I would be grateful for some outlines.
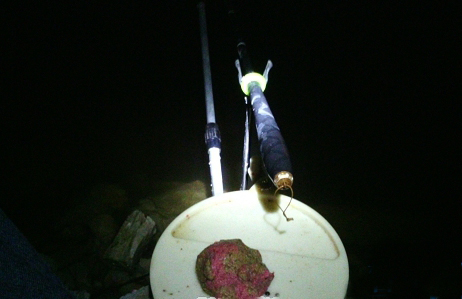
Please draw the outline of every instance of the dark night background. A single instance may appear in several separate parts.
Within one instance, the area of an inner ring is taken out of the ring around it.
[[[448,299],[460,296],[461,275],[460,172],[460,113],[455,98],[459,52],[455,49],[461,24],[455,13],[461,7],[456,0],[451,4],[398,3],[393,1],[376,1],[324,3],[297,1],[252,1],[237,1],[246,31],[244,35],[255,71],[263,72],[268,58],[274,62],[265,94],[288,146],[294,168],[295,197],[319,211],[338,232],[347,250],[352,272],[357,270],[352,262],[373,267],[386,280],[393,280],[396,297],[428,298],[426,291],[431,284]],[[208,183],[208,158],[203,138],[206,120],[197,3],[192,1],[136,1],[128,3],[102,2],[4,5],[6,35],[2,40],[2,135],[4,186],[0,203],[2,208],[33,243],[40,238],[55,217],[70,207],[78,196],[100,183],[114,183],[129,187],[130,182],[142,177],[186,182],[198,179]],[[228,25],[225,4],[211,1],[206,7],[216,113],[223,140],[222,158],[227,190],[237,190],[239,186],[244,116],[243,95],[239,88],[234,63],[237,53]]]

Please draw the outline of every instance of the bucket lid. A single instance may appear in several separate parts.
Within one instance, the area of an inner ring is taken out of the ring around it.
[[[291,199],[284,195],[273,196],[259,193],[253,190],[230,192],[203,200],[184,211],[167,227],[158,241],[152,256],[150,271],[150,281],[153,294],[155,299],[170,298],[190,298],[211,297],[202,290],[195,272],[196,258],[203,249],[217,241],[228,239],[241,239],[247,246],[260,251],[264,263],[275,276],[268,290],[270,295],[262,298],[345,298],[348,281],[348,261],[344,247],[338,235],[329,223],[313,209],[294,198],[286,212],[294,221],[287,222],[278,206],[285,207]]]

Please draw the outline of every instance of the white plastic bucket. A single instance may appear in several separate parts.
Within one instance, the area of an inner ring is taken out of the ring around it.
[[[217,241],[225,239],[241,239],[247,246],[259,250],[267,267],[275,276],[268,290],[269,295],[260,298],[345,298],[349,275],[347,255],[341,240],[330,224],[319,214],[308,206],[294,198],[286,212],[294,221],[287,222],[276,203],[284,208],[289,202],[290,198],[283,195],[276,196],[263,195],[254,190],[230,192],[203,200],[183,212],[166,228],[159,240],[153,253],[150,271],[150,281],[153,294],[155,299],[172,298],[210,298],[201,288],[195,272],[196,257],[203,249]]]

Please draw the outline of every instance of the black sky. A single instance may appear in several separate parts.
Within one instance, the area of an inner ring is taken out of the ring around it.
[[[301,1],[255,1],[236,1],[243,20],[242,27],[255,70],[262,72],[268,58],[274,62],[265,94],[286,140],[294,166],[296,198],[312,206],[349,206],[352,210],[367,207],[381,211],[381,217],[409,217],[408,227],[416,219],[429,234],[420,234],[416,243],[434,246],[436,241],[453,253],[456,236],[460,237],[457,205],[460,199],[460,147],[456,146],[460,133],[460,114],[455,94],[460,76],[455,75],[460,66],[456,45],[460,35],[460,18],[455,18],[459,4],[396,3],[392,1],[317,3]],[[190,1],[137,1],[128,3],[61,3],[26,5],[18,2],[5,8],[7,34],[2,43],[2,98],[7,99],[2,104],[5,191],[0,206],[25,228],[30,220],[20,217],[34,215],[37,208],[42,212],[50,206],[66,207],[69,196],[103,182],[122,183],[140,173],[166,180],[208,180],[207,156],[203,135],[206,124],[197,3]],[[238,189],[244,111],[243,98],[237,81],[235,41],[229,31],[225,6],[220,2],[209,2],[206,6],[217,121],[222,134],[224,171],[228,190]],[[452,236],[442,239],[441,231]]]

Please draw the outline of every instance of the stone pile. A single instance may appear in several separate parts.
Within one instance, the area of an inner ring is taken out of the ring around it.
[[[164,183],[156,184],[164,187],[161,192],[153,190],[152,194],[140,200],[130,200],[122,188],[112,185],[100,186],[94,189],[86,201],[68,213],[64,215],[62,220],[57,223],[56,236],[53,241],[47,242],[48,246],[39,250],[54,269],[55,273],[60,277],[70,290],[74,290],[78,298],[104,299],[108,298],[141,299],[153,298],[149,287],[149,272],[152,254],[156,242],[169,223],[184,210],[207,197],[205,184],[199,181],[188,183]]]

